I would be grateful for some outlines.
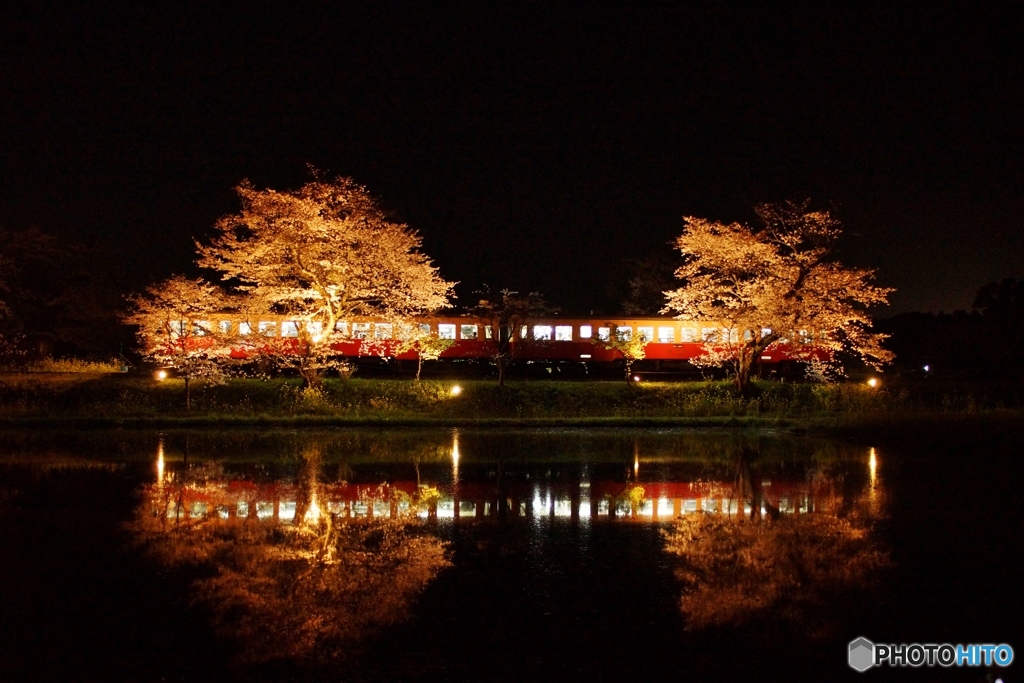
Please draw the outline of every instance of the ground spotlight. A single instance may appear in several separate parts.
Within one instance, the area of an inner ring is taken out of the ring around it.
[[[155,371],[154,376],[157,381],[161,381],[165,380],[168,376],[167,370],[161,370]]]
[[[876,388],[880,386],[880,382],[877,378],[871,377],[873,378],[868,379],[867,384],[870,388]]]
[[[457,396],[461,394],[462,390],[461,386],[457,385],[455,385],[451,387],[450,394],[452,397]]]

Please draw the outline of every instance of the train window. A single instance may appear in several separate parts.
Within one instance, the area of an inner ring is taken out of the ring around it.
[[[536,325],[533,328],[533,340],[552,340],[552,326]]]
[[[638,327],[637,332],[638,336],[645,342],[649,342],[654,340],[654,327]]]
[[[715,343],[719,341],[720,337],[720,332],[718,328],[701,328],[701,338],[704,343]]]
[[[239,335],[244,336],[250,335],[252,332],[252,328],[250,323],[246,322],[239,322]]]
[[[528,326],[526,325],[522,325],[520,329],[520,338],[525,339],[527,338],[528,334]]]
[[[805,329],[798,330],[798,340],[802,343],[809,343],[813,340],[810,331]]]
[[[698,341],[697,333],[697,329],[690,327],[682,327],[681,330],[681,341],[685,343],[690,343]]]
[[[723,329],[724,335],[722,337],[733,343],[738,342],[739,338],[739,333],[738,329],[732,328],[734,329]]]
[[[349,327],[347,321],[340,321],[335,324],[335,329],[341,337],[349,337]]]
[[[599,340],[604,341],[610,341],[610,327],[598,327],[598,336]]]
[[[223,320],[218,322],[218,330],[221,335],[226,335],[230,333],[232,326],[232,322],[228,320]]]
[[[744,330],[743,335],[744,342],[745,341],[750,341],[752,338],[752,332],[748,329],[749,330]]]
[[[580,325],[579,337],[582,339],[588,339],[592,338],[592,325]]]
[[[555,326],[555,341],[572,341],[572,326],[565,325],[567,326]]]
[[[659,343],[673,343],[675,339],[675,327],[658,327],[658,335],[657,339]]]
[[[371,324],[363,322],[352,322],[352,338],[357,339],[366,339],[369,335]]]
[[[761,333],[762,338],[766,337],[771,334],[772,334],[772,329],[770,328],[762,328]]]
[[[485,339],[492,339],[493,337],[493,333],[492,326],[488,325],[484,327],[484,333]]]
[[[306,322],[306,329],[310,336],[315,339],[319,339],[322,334],[323,330],[323,322]]]
[[[460,335],[463,340],[476,340],[478,337],[478,325],[461,324],[460,329]]]
[[[193,332],[194,336],[205,336],[209,334],[211,329],[211,325],[209,321],[202,320],[198,321],[195,321],[193,325]]]
[[[425,335],[429,335],[431,331],[430,325],[426,323],[419,323],[418,327],[421,333]]]
[[[184,321],[171,321],[170,325],[171,329],[172,336],[183,336],[188,328],[187,327],[187,323]]]
[[[387,340],[393,338],[393,328],[392,324],[384,323],[379,323],[374,326],[374,339]]]
[[[621,341],[629,341],[632,337],[633,332],[631,326],[618,326],[616,329],[616,334],[617,338]]]
[[[258,331],[261,336],[270,337],[275,337],[277,333],[277,323],[274,321],[260,321],[258,324]]]
[[[456,327],[454,324],[442,323],[438,325],[438,337],[441,339],[445,339],[454,340],[456,337]]]
[[[290,338],[298,337],[298,324],[293,321],[284,321],[281,325],[281,336],[284,337],[292,337]]]

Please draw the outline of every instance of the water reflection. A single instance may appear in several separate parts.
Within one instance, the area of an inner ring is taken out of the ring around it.
[[[190,466],[186,459],[179,471],[165,471],[162,441],[157,456],[157,480],[143,489],[142,503],[131,527],[137,543],[158,562],[171,567],[195,567],[206,577],[194,582],[195,599],[212,607],[219,633],[240,640],[244,660],[258,662],[281,658],[330,659],[345,655],[353,646],[381,627],[404,619],[413,600],[448,562],[443,541],[421,529],[414,513],[437,503],[430,488],[407,490],[383,487],[370,491],[320,483],[322,452],[314,441],[298,455],[299,470],[293,482],[259,482],[229,476],[218,462]]]
[[[195,582],[196,599],[215,608],[221,633],[242,638],[248,659],[337,656],[383,626],[404,618],[413,600],[449,562],[441,535],[452,539],[456,528],[471,524],[480,550],[508,544],[525,552],[554,528],[569,529],[582,547],[599,527],[611,525],[660,525],[663,551],[675,562],[682,592],[679,603],[690,628],[742,622],[761,615],[796,620],[869,582],[888,559],[875,541],[872,524],[884,511],[879,453],[829,443],[697,434],[608,435],[451,432],[412,435],[334,433],[309,436],[288,441],[289,458],[232,459],[229,450],[203,447],[204,459],[198,462],[158,441],[154,483],[147,485],[133,530],[140,544],[163,564],[201,568],[208,577]]]
[[[715,514],[707,512],[678,518],[672,527],[663,531],[666,551],[678,561],[677,575],[684,585],[680,606],[691,629],[744,622],[768,616],[776,626],[782,622],[810,624],[811,635],[828,635],[831,626],[826,606],[835,603],[837,597],[864,589],[889,562],[888,553],[874,537],[874,525],[881,514],[882,490],[877,474],[878,454],[872,447],[868,455],[867,487],[850,486],[850,468],[820,468],[809,471],[805,488],[796,492],[780,489],[747,452],[738,454],[732,514]]]

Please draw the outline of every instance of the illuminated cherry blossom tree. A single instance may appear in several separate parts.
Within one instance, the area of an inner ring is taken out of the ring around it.
[[[665,312],[676,313],[681,320],[714,321],[722,330],[704,341],[708,361],[725,364],[732,369],[738,388],[746,390],[762,353],[782,343],[798,358],[824,352],[831,358],[846,352],[875,367],[890,361],[893,354],[880,346],[886,335],[872,331],[871,307],[887,304],[887,296],[894,290],[873,285],[875,270],[845,267],[833,259],[833,247],[842,230],[839,222],[826,211],[808,211],[809,202],[781,204],[763,204],[754,208],[762,225],[725,224],[695,217],[684,217],[684,231],[675,243],[685,259],[675,276],[683,282],[680,288],[666,292]],[[809,337],[799,338],[801,329],[816,335],[811,346]]]
[[[492,331],[492,338],[487,341],[487,347],[498,371],[498,386],[504,386],[507,371],[515,359],[523,353],[534,341],[530,331],[522,332],[530,318],[541,317],[555,313],[557,309],[550,306],[539,292],[520,293],[506,288],[495,294],[486,288],[477,293],[480,297],[476,306],[470,309],[469,314],[483,320]]]
[[[646,355],[646,345],[652,340],[645,338],[642,333],[633,334],[632,331],[620,330],[614,322],[607,322],[605,326],[609,329],[608,339],[599,340],[595,342],[607,349],[617,352],[624,359],[625,379],[629,384],[633,364],[637,361],[643,360]]]
[[[424,360],[438,360],[443,353],[455,344],[455,339],[443,338],[435,331],[431,331],[418,324],[403,325],[398,332],[400,341],[396,349],[396,354],[412,351],[417,353],[417,368],[415,377],[418,382],[420,380]]]
[[[225,297],[221,289],[200,279],[191,279],[177,275],[146,289],[145,293],[130,297],[131,311],[122,319],[126,324],[136,326],[138,339],[144,356],[161,365],[172,366],[185,385],[186,409],[190,408],[190,387],[192,380],[197,379],[218,382],[224,378],[223,363],[229,358],[231,350],[229,342],[210,321],[210,313],[222,309],[225,304]]]
[[[207,244],[198,244],[200,266],[218,272],[225,282],[246,299],[248,306],[287,316],[298,325],[293,351],[301,360],[299,369],[308,386],[319,386],[322,371],[334,361],[331,345],[338,337],[336,322],[352,316],[366,315],[397,323],[449,306],[453,284],[442,279],[428,257],[420,252],[421,238],[406,225],[391,221],[366,189],[346,177],[327,181],[316,178],[295,191],[258,190],[246,181],[236,188],[242,204],[241,212],[221,218],[215,226],[215,237]]]

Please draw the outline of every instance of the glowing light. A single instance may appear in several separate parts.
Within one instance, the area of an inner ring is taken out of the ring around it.
[[[457,396],[461,394],[462,390],[461,386],[457,385],[455,385],[451,388],[450,393],[452,397]]]
[[[164,446],[162,437],[158,444],[157,463],[156,461],[157,482],[158,486],[164,484],[165,469]]]
[[[869,475],[870,485],[874,488],[877,478],[877,456],[875,448],[871,447],[869,453]]]
[[[314,523],[320,520],[321,510],[318,503],[316,494],[314,491],[311,495],[310,503],[304,516],[304,521],[308,523]]]
[[[880,383],[878,379],[873,377],[867,381],[867,385],[872,388],[876,388],[878,387]]]
[[[639,375],[634,375],[632,378],[634,382],[640,382],[641,379]]]
[[[452,435],[453,439],[452,446],[452,454],[451,454],[453,466],[453,484],[459,484],[459,463],[460,459],[459,440],[459,433],[458,429],[453,429]]]
[[[160,370],[156,371],[154,376],[157,381],[162,381],[167,378],[168,374],[166,370]]]
[[[923,368],[924,372],[926,372],[926,373],[930,371],[930,365],[924,365]]]

